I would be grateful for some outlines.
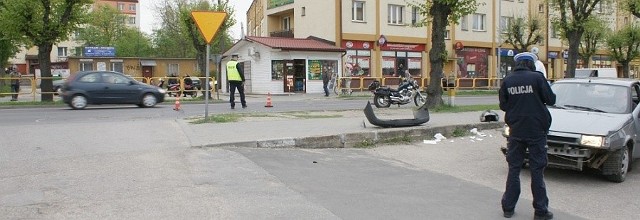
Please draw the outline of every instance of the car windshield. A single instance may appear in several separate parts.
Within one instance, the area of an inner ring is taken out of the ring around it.
[[[630,93],[628,87],[614,85],[587,83],[556,83],[552,85],[552,89],[556,95],[556,105],[554,106],[570,109],[574,109],[586,111],[615,113],[626,113],[630,112],[630,102],[631,104]]]

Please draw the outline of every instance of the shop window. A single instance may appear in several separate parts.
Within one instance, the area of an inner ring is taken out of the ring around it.
[[[472,27],[473,31],[485,31],[485,21],[486,15],[484,14],[474,14],[473,17],[473,25]]]
[[[356,21],[363,22],[365,21],[365,1],[353,1],[352,12],[352,21]]]
[[[336,60],[308,60],[307,70],[308,74],[308,79],[311,80],[322,80],[322,74],[324,71],[328,71],[331,76],[337,72],[338,68],[338,61]]]
[[[388,23],[391,24],[404,24],[403,19],[404,6],[398,5],[389,5],[388,8]]]
[[[124,73],[124,67],[122,62],[114,62],[112,63],[111,64],[111,71],[117,72]]]
[[[80,71],[92,71],[93,69],[93,62],[81,62],[79,67]]]
[[[371,54],[370,50],[347,50],[346,63],[345,63],[347,70],[344,74],[345,77],[354,76],[352,77],[361,76],[370,76],[370,68]]]
[[[274,80],[281,80],[283,79],[284,71],[284,64],[285,64],[283,60],[272,60],[272,66],[271,79]]]
[[[410,74],[415,77],[417,76],[421,76],[422,54],[421,52],[390,51],[382,51],[383,60],[382,64],[382,68],[383,76],[392,77],[397,77],[402,75],[404,69],[408,69]]]

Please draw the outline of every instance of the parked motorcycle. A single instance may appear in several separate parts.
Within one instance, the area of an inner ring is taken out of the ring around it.
[[[411,78],[404,78],[398,87],[398,89],[394,89],[386,86],[380,86],[380,82],[376,80],[370,84],[368,88],[374,95],[374,105],[378,108],[385,108],[390,107],[391,103],[392,104],[402,105],[410,103],[412,99],[416,106],[420,106],[426,103],[426,94],[423,95],[420,91],[419,85],[415,79]]]
[[[174,97],[181,96],[191,96],[192,98],[197,96],[197,88],[190,84],[185,84],[184,87],[184,91],[180,91],[180,84],[169,84],[167,87],[167,94],[170,96],[176,96]]]

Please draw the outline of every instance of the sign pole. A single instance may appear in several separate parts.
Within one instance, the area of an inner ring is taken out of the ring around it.
[[[206,80],[205,84],[207,89],[206,88],[205,101],[205,114],[204,121],[206,122],[208,119],[208,108],[209,104],[210,88],[211,90],[210,83],[210,67],[209,63],[210,57],[210,46],[209,42],[206,46],[206,59],[205,64]]]

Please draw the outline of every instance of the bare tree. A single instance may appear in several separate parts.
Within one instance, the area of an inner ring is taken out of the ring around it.
[[[518,18],[514,19],[507,27],[505,31],[502,35],[504,39],[504,42],[513,46],[515,50],[522,52],[523,51],[527,51],[530,46],[543,42],[544,38],[543,36],[542,23],[539,18],[533,17],[528,18],[530,19]]]

